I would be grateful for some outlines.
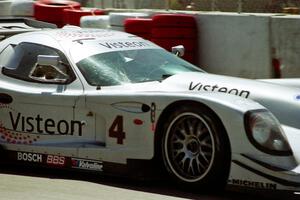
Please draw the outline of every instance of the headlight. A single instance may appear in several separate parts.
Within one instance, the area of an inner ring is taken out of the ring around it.
[[[275,117],[269,112],[265,110],[259,110],[255,111],[250,111],[245,114],[245,127],[248,138],[253,145],[258,149],[268,154],[286,156],[292,155],[291,149],[286,139],[283,131],[281,128],[279,123]]]

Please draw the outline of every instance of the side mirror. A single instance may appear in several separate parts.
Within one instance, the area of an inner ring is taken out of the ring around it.
[[[172,47],[172,53],[179,57],[182,57],[184,55],[185,49],[183,45],[180,45]]]
[[[59,65],[59,56],[47,55],[38,55],[37,58],[37,64],[39,65],[50,66],[48,65],[57,66]]]
[[[69,76],[59,68],[60,65],[59,56],[45,55],[39,55],[37,58],[37,62],[30,72],[29,77],[30,78],[37,81],[41,82],[50,83],[64,83],[68,81]]]

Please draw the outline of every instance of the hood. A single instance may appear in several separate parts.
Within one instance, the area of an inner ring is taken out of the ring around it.
[[[239,96],[243,98],[251,99],[261,104],[271,111],[279,120],[283,124],[297,128],[300,128],[300,88],[291,87],[255,80],[231,77],[230,76],[216,75],[205,73],[190,72],[186,73],[183,73],[172,76],[162,82],[162,87],[159,88],[168,91],[180,91],[184,92],[188,91],[198,93],[200,94],[204,92],[215,92]]]
[[[300,88],[300,78],[283,78],[281,79],[260,79],[260,81],[261,81],[277,84],[286,86],[291,87]]]

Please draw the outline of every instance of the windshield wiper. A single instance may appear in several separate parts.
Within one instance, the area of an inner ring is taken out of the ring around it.
[[[162,80],[163,80],[170,77],[174,75],[175,74],[163,74],[162,76]]]
[[[161,77],[161,79],[150,79],[146,78],[136,82],[140,83],[145,82],[149,82],[156,81],[161,82],[169,77],[173,76],[175,74],[163,74]]]

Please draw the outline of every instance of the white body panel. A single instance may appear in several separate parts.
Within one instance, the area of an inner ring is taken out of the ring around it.
[[[18,152],[18,160],[40,162],[39,155],[47,155],[47,165],[49,156],[57,156],[62,165],[66,163],[64,159],[71,158],[72,168],[80,168],[73,163],[88,163],[82,168],[101,171],[106,168],[104,163],[111,163],[127,165],[129,159],[151,160],[155,154],[155,142],[156,126],[163,112],[171,105],[176,102],[196,102],[211,109],[221,121],[229,137],[231,156],[231,168],[228,184],[264,189],[300,190],[300,152],[299,148],[300,140],[300,126],[298,122],[300,103],[299,98],[300,90],[292,87],[286,87],[264,82],[212,75],[202,72],[193,72],[179,73],[163,80],[101,87],[89,83],[80,69],[76,65],[82,58],[93,55],[93,48],[98,46],[101,52],[114,52],[120,49],[149,49],[153,50],[161,48],[151,43],[124,33],[102,30],[63,29],[45,32],[40,32],[17,35],[0,43],[1,51],[11,44],[16,45],[23,42],[44,45],[58,50],[65,56],[74,77],[71,81],[65,84],[53,83],[42,83],[18,79],[3,73],[5,69],[1,66],[0,83],[0,99],[5,98],[0,105],[0,143],[7,150]],[[275,156],[261,151],[255,147],[247,137],[244,120],[247,112],[268,109],[273,113],[282,125],[285,135],[294,155],[284,156]],[[84,51],[74,52],[74,48],[80,49],[83,40],[92,40],[96,41],[88,42],[92,51]]]

